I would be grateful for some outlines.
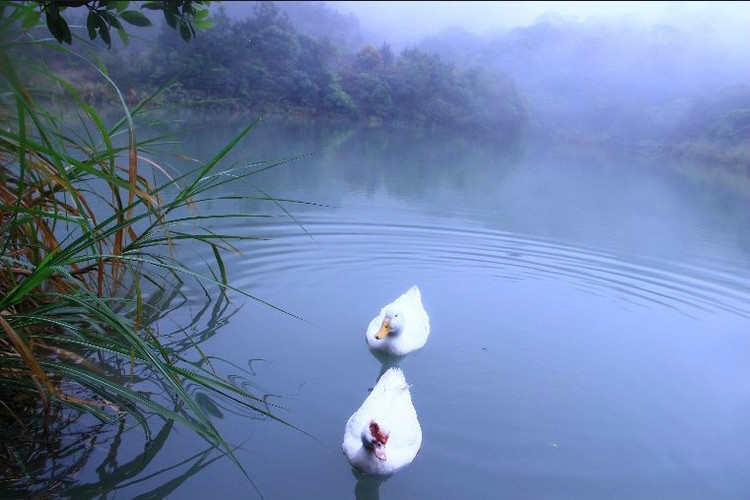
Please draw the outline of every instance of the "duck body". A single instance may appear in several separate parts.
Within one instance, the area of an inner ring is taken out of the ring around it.
[[[366,341],[371,350],[388,354],[394,356],[403,356],[424,346],[430,334],[429,318],[421,300],[421,292],[417,286],[412,286],[410,289],[391,303],[383,307],[378,315],[369,324],[366,334]]]
[[[422,431],[411,398],[409,387],[400,368],[391,368],[382,375],[373,389],[361,406],[349,419],[346,423],[342,448],[347,459],[354,468],[366,474],[382,476],[392,474],[411,463],[421,447]]]

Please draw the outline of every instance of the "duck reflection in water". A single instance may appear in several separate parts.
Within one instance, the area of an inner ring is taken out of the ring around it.
[[[352,473],[356,480],[356,482],[354,490],[355,500],[380,500],[380,486],[390,478],[390,476],[373,476],[362,473],[352,468]]]

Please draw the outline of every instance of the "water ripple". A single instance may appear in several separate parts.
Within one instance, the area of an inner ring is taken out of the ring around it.
[[[242,264],[234,278],[240,286],[269,279],[282,282],[287,278],[297,286],[313,285],[342,274],[355,279],[372,279],[372,268],[423,269],[444,275],[480,276],[512,281],[537,280],[557,280],[586,293],[629,303],[666,307],[690,316],[697,310],[750,317],[750,290],[747,279],[747,270],[734,263],[718,261],[712,266],[647,258],[517,234],[466,225],[447,227],[445,220],[436,217],[417,225],[346,221],[318,216],[315,220],[303,222],[309,236],[291,221],[280,220],[254,227],[267,241],[250,243],[242,248]]]

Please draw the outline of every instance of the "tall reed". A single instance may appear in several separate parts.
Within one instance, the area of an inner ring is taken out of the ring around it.
[[[213,221],[254,216],[250,214],[201,214],[203,203],[221,198],[216,189],[284,162],[257,162],[221,171],[220,163],[235,145],[257,125],[258,119],[247,125],[208,161],[191,171],[172,176],[146,151],[159,139],[138,140],[134,118],[150,109],[155,95],[130,108],[102,67],[92,66],[117,95],[122,117],[111,124],[79,94],[76,88],[34,55],[46,45],[61,51],[57,44],[29,39],[25,31],[16,31],[24,11],[6,6],[0,21],[0,301],[0,415],[23,423],[30,415],[39,415],[46,429],[61,407],[91,414],[105,423],[132,417],[149,436],[148,416],[154,413],[193,429],[225,451],[241,467],[231,448],[187,388],[191,383],[267,417],[277,419],[261,399],[218,375],[196,339],[178,347],[153,327],[161,315],[149,307],[150,296],[185,280],[194,280],[207,290],[216,286],[222,295],[230,291],[263,301],[229,284],[222,256],[241,236],[217,233],[205,227]],[[186,243],[209,246],[213,259],[202,272],[179,262],[179,246]],[[67,96],[61,109],[44,100],[53,88]]]

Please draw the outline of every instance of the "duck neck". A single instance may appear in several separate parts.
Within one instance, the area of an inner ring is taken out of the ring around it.
[[[372,473],[378,472],[381,466],[381,462],[375,455],[372,450],[369,449],[363,445],[355,454],[352,461],[354,462],[356,467],[362,470]]]

